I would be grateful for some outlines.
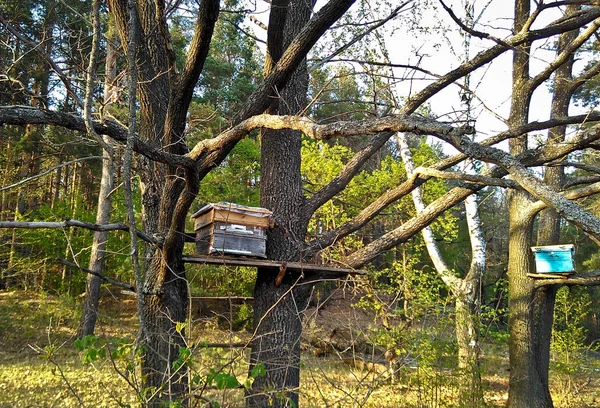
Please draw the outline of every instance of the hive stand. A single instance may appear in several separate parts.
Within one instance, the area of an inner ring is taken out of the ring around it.
[[[365,275],[367,271],[340,267],[332,265],[315,264],[300,262],[291,262],[268,260],[242,257],[222,256],[196,255],[183,256],[183,262],[189,263],[219,265],[228,266],[240,266],[262,268],[274,268],[279,269],[279,274],[277,275],[276,282],[280,282],[287,271],[299,271],[307,279],[331,278],[336,279],[342,278],[351,275]]]

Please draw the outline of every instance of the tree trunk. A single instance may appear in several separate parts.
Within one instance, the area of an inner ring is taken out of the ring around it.
[[[481,229],[476,195],[470,195],[465,200],[466,215],[472,250],[472,259],[470,269],[462,280],[457,278],[451,271],[444,259],[435,240],[431,227],[427,226],[421,231],[429,255],[439,275],[454,297],[456,318],[455,328],[458,350],[458,367],[466,376],[467,383],[461,387],[461,400],[466,406],[473,407],[483,406],[483,392],[481,383],[479,337],[478,329],[480,293],[480,284],[485,268],[486,252],[486,246]],[[407,175],[412,175],[414,171],[414,165],[409,147],[404,134],[398,134],[397,141]],[[412,192],[413,201],[418,214],[424,212],[425,206],[422,196],[421,188],[417,187]]]
[[[529,194],[523,191],[514,190],[509,192],[509,253],[508,268],[509,290],[509,327],[510,335],[509,348],[510,372],[508,408],[527,408],[531,407],[548,408],[553,406],[548,390],[537,374],[534,347],[534,322],[533,303],[534,293],[533,280],[526,275],[530,272],[532,235],[534,215],[528,212],[527,208],[531,203]],[[516,126],[527,123],[531,95],[529,71],[529,60],[530,42],[514,49],[513,60],[513,90],[509,126]],[[515,15],[514,32],[521,31],[530,16],[530,0],[515,0]],[[509,141],[510,152],[514,157],[527,149],[527,134]]]
[[[142,297],[143,306],[142,313],[139,317],[141,322],[140,339],[140,344],[143,354],[142,374],[145,378],[144,386],[153,391],[149,398],[148,407],[164,407],[165,401],[182,402],[185,406],[188,396],[188,386],[187,367],[184,363],[177,369],[173,367],[173,363],[180,357],[180,349],[186,347],[184,330],[177,331],[178,323],[186,322],[188,305],[187,290],[187,282],[185,278],[185,271],[183,262],[166,264],[162,258],[163,254],[157,251],[156,256],[147,270],[146,275],[149,280],[144,288],[138,289],[138,296]]]
[[[97,275],[88,274],[86,281],[86,289],[78,333],[78,337],[94,334],[100,295],[101,280]],[[102,225],[110,222],[111,200],[110,194],[115,187],[115,169],[113,159],[108,151],[103,150],[102,173],[97,208],[96,223]],[[116,37],[113,30],[109,28],[109,37],[106,46],[106,54],[105,69],[106,75],[104,85],[104,103],[109,105],[114,89],[113,82],[116,77],[116,51],[114,43]],[[95,230],[93,240],[88,269],[99,273],[104,270],[105,254],[109,233]],[[103,136],[104,143],[111,143],[110,138]]]
[[[549,408],[553,406],[547,386],[537,374],[537,367],[536,354],[534,350],[534,322],[533,301],[534,295],[533,280],[527,276],[531,267],[531,256],[530,249],[533,225],[533,216],[524,210],[531,202],[524,191],[511,191],[509,198],[510,227],[509,232],[509,261],[508,266],[509,288],[509,317],[510,339],[509,343],[510,375],[509,395],[508,406],[512,408],[527,408],[532,407]]]
[[[558,284],[537,289],[534,299],[534,342],[537,367],[537,375],[548,390],[549,378],[550,352],[555,301]],[[559,117],[568,115],[569,106],[574,90],[572,79],[572,71],[574,60],[574,54],[571,54],[565,63],[557,69],[554,79],[551,112],[551,118]],[[546,208],[540,214],[537,235],[537,246],[560,244],[560,216],[554,208]],[[544,183],[557,191],[562,190],[564,183],[564,166],[551,166],[546,168],[544,176]],[[566,126],[551,128],[548,135],[548,144],[562,143],[565,139]],[[559,54],[577,37],[578,31],[574,30],[562,34],[559,38],[557,50]],[[582,7],[578,5],[568,5],[565,14],[570,15],[575,13]]]
[[[88,274],[86,281],[86,289],[83,304],[83,308],[78,331],[78,338],[94,334],[100,295],[101,280],[97,275]],[[103,155],[102,172],[97,211],[96,223],[101,225],[108,223],[110,219],[111,201],[110,194],[115,187],[114,170],[114,165],[108,152],[104,151]],[[108,231],[95,231],[91,251],[88,269],[100,273],[104,270],[105,252],[109,234]],[[104,137],[105,142],[109,143],[111,141],[106,137]]]
[[[308,302],[309,285],[295,286],[303,276],[299,273],[259,268],[254,291],[254,315],[255,335],[252,345],[249,373],[258,364],[263,364],[267,375],[256,378],[246,399],[248,407],[281,407],[298,406],[298,391],[300,380],[300,351],[302,328],[302,314]],[[302,251],[308,223],[301,214],[304,201],[300,168],[301,158],[301,133],[296,131],[267,131],[261,134],[261,206],[273,211],[276,227],[268,233],[267,258],[288,261],[302,260]],[[309,19],[312,11],[311,2],[293,1],[288,5],[284,31],[272,29],[268,32],[283,35],[283,45],[278,36],[269,38],[269,55],[265,64],[266,73],[277,62],[283,46],[287,46]],[[308,85],[308,74],[304,60],[297,69],[288,84],[280,93],[281,99],[271,109],[280,114],[295,114],[305,108]],[[270,26],[281,24],[281,17],[273,10],[271,17]]]
[[[463,279],[455,299],[456,315],[456,333],[458,349],[458,365],[466,377],[468,386],[461,387],[461,399],[468,406],[479,407],[484,405],[481,378],[479,331],[481,292],[481,283],[486,267],[486,242],[484,238],[479,215],[479,207],[477,201],[477,197],[474,193],[465,200],[465,209],[472,250],[472,257],[469,271]]]

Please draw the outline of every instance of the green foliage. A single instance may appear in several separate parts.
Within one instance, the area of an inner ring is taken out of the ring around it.
[[[238,27],[244,26],[244,13],[230,12],[226,18],[220,18],[216,25],[211,42],[211,48],[198,83],[199,102],[212,105],[218,115],[230,119],[238,110],[255,88],[261,77],[261,69],[262,63],[254,40],[243,33]],[[231,11],[243,5],[237,0],[226,0],[222,7]]]
[[[555,366],[562,372],[569,374],[576,372],[582,369],[581,364],[582,361],[580,351],[586,347],[585,343],[587,331],[584,326],[585,317],[589,314],[591,303],[589,294],[584,290],[575,289],[570,291],[568,287],[563,287],[558,290],[556,297],[554,325],[553,327],[551,348],[555,356]]]
[[[218,372],[213,369],[212,368],[207,376],[206,384],[210,386],[215,385],[219,390],[230,389],[234,389],[240,387],[241,385],[236,378],[236,377],[228,373],[222,372]]]
[[[351,219],[375,199],[405,181],[406,177],[403,163],[391,154],[383,158],[375,169],[361,171],[336,198],[328,202],[315,213],[309,224],[309,234],[317,235],[340,226]],[[336,144],[332,145],[325,143],[306,140],[303,143],[301,169],[306,188],[311,191],[316,191],[328,184],[341,170],[354,154],[349,147]],[[322,256],[337,259],[361,247],[364,243],[380,236],[383,231],[393,229],[416,214],[411,199],[408,195],[393,205],[358,233],[347,237],[334,246],[322,252]],[[456,219],[452,214],[448,213],[441,216],[432,225],[436,238],[443,240],[452,240],[456,235]],[[420,143],[414,152],[416,166],[437,161],[437,152],[425,143]],[[446,191],[446,184],[442,181],[438,180],[425,185],[424,198],[427,204]],[[412,247],[410,255],[418,259],[425,259],[420,253],[424,248],[419,244]]]
[[[218,202],[222,201],[233,202],[244,205],[255,206],[259,205],[259,194],[260,194],[258,182],[260,174],[260,147],[257,140],[250,138],[246,138],[238,143],[232,151],[225,162],[209,173],[203,181],[201,190],[198,196],[198,206],[211,202]]]

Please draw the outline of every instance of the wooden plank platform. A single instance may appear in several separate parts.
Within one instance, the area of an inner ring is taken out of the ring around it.
[[[568,274],[554,273],[528,273],[527,276],[532,278],[541,279],[568,279],[574,275],[573,273]]]
[[[253,267],[265,267],[281,269],[283,267],[288,270],[294,270],[309,273],[314,273],[338,275],[365,275],[367,272],[363,270],[357,270],[348,268],[344,268],[331,265],[323,265],[298,262],[287,262],[268,260],[240,257],[220,256],[206,256],[195,255],[191,256],[184,256],[183,261],[187,263],[240,266]]]

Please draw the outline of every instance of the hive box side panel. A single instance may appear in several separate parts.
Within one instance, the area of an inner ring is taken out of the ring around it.
[[[252,256],[266,258],[266,239],[260,237],[256,237],[227,233],[222,233],[216,230],[213,239],[212,251],[214,252],[226,254]]]
[[[249,229],[244,231],[229,230],[230,225],[217,222],[204,227],[197,231],[196,240],[196,250],[199,255],[223,254],[230,255],[238,255],[259,257],[266,258],[266,236],[263,231],[257,227],[247,227]],[[252,233],[254,228],[260,233]]]
[[[232,212],[220,209],[216,209],[214,212],[214,222],[223,222],[233,224],[238,224],[252,226],[258,226],[264,228],[269,228],[269,216],[257,216],[255,215],[237,212]]]
[[[560,252],[539,252],[535,254],[536,269],[537,273],[569,273],[574,272],[574,265],[571,251],[562,251]]]

